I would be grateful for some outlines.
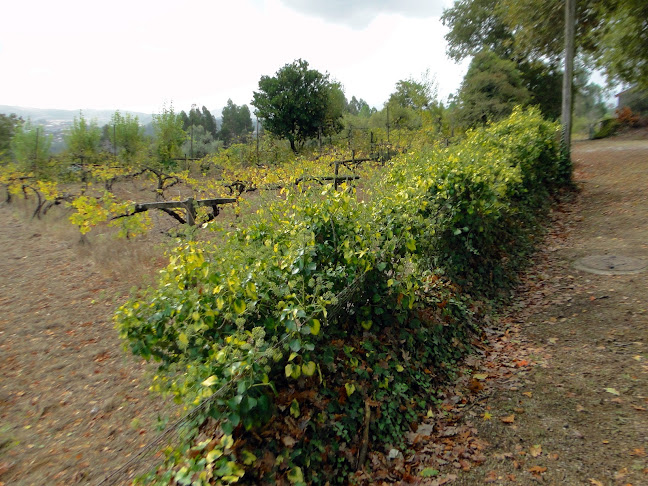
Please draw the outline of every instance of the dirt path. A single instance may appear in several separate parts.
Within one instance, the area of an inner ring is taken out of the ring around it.
[[[582,191],[573,202],[559,207],[546,247],[537,255],[534,267],[526,276],[514,306],[518,309],[502,319],[499,329],[491,339],[491,348],[474,373],[484,380],[480,384],[477,405],[464,417],[474,434],[487,444],[483,448],[482,466],[475,468],[468,464],[450,477],[453,484],[470,485],[481,484],[624,485],[648,485],[648,270],[634,275],[597,275],[578,270],[572,265],[577,259],[591,255],[620,255],[648,262],[648,141],[611,140],[577,143],[573,151],[576,168],[576,180]]]
[[[38,226],[15,219],[7,207],[0,208],[0,370],[0,485],[63,485],[96,483],[108,472],[117,468],[151,439],[158,413],[162,407],[161,401],[149,396],[144,366],[122,349],[111,319],[116,306],[128,293],[129,283],[108,277],[88,259],[81,258],[71,245],[38,233]]]

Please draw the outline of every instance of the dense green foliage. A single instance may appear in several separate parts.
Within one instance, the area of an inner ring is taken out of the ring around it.
[[[208,241],[184,243],[175,250],[158,284],[121,307],[116,318],[120,332],[135,353],[161,363],[154,388],[169,391],[190,407],[217,392],[207,414],[218,419],[218,426],[207,440],[185,445],[169,455],[166,466],[145,481],[165,484],[173,479],[183,484],[246,481],[254,483],[283,475],[293,483],[345,482],[354,460],[352,450],[357,450],[366,405],[376,409],[370,432],[372,444],[400,444],[402,434],[435,397],[435,387],[467,349],[479,305],[457,283],[474,295],[494,295],[506,285],[533,241],[534,222],[549,192],[566,180],[571,170],[559,157],[555,125],[544,121],[537,111],[516,110],[509,119],[469,133],[465,141],[449,150],[436,148],[399,157],[389,165],[380,181],[360,200],[349,191],[337,192],[331,187],[292,191],[261,211],[248,223],[220,238],[217,246]],[[263,427],[272,415],[277,417],[270,426],[280,429],[262,441]],[[272,459],[259,462],[261,455],[270,453]]]
[[[17,115],[12,113],[13,114],[0,114],[0,160],[7,158],[9,153],[12,139],[17,125],[23,122]]]
[[[52,135],[46,135],[42,126],[35,126],[28,120],[15,126],[13,137],[10,144],[14,159],[21,170],[28,171],[41,174],[46,169],[46,165],[49,157],[52,140]]]
[[[81,111],[79,117],[75,117],[71,128],[67,132],[64,137],[67,149],[73,156],[85,159],[92,158],[97,155],[100,149],[101,130],[95,120],[86,120]]]
[[[258,116],[262,120],[264,129],[278,137],[289,140],[292,151],[297,151],[297,144],[303,144],[307,139],[316,137],[320,134],[334,133],[340,129],[338,122],[343,113],[344,105],[340,103],[341,88],[338,84],[329,82],[328,76],[310,68],[305,60],[298,60],[284,66],[272,77],[263,75],[259,82],[259,90],[254,92],[254,99],[252,103]]]
[[[184,124],[181,116],[175,113],[173,106],[168,108],[164,107],[162,113],[153,116],[153,122],[155,151],[158,163],[166,167],[174,165],[173,159],[182,156],[181,147],[186,137],[186,133],[183,128]]]
[[[515,106],[527,103],[530,98],[528,90],[524,87],[521,73],[513,62],[499,57],[491,51],[482,51],[475,55],[465,76],[458,94],[459,108],[459,119],[465,126],[473,127],[479,124],[485,125],[489,121],[495,121],[509,116]]]
[[[227,147],[233,143],[238,143],[245,142],[247,138],[253,131],[253,125],[249,109],[247,105],[237,106],[229,98],[227,104],[222,111],[222,123],[220,133],[220,137]]]
[[[474,54],[485,47],[493,50],[499,55],[517,61],[542,61],[555,68],[560,63],[564,45],[564,0],[549,0],[541,2],[534,0],[457,0],[451,8],[444,11],[443,20],[450,30],[446,37],[449,55],[458,60]],[[576,3],[576,44],[579,52],[589,55],[611,80],[637,84],[648,87],[648,19],[648,4],[642,0],[583,0]]]

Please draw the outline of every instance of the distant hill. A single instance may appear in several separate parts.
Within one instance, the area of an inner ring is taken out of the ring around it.
[[[79,116],[79,110],[47,109],[2,105],[0,105],[0,113],[8,115],[14,113],[25,120],[30,119],[32,123],[43,126],[46,133],[53,135],[53,141],[51,149],[52,153],[57,153],[64,149],[65,145],[63,137],[67,129],[72,125],[74,118]],[[82,111],[86,120],[96,120],[98,125],[101,127],[109,123],[112,116],[116,110],[107,110],[83,109]],[[146,130],[151,131],[150,126],[152,119],[152,115],[144,113],[125,111],[119,110],[123,113],[129,113],[138,117],[140,124],[144,126]]]
[[[79,116],[79,110],[47,109],[0,105],[0,113],[7,114],[14,113],[24,119],[30,118],[32,122],[47,125],[51,122],[60,122],[57,124],[65,124],[72,123],[74,118]],[[108,124],[115,110],[106,110],[82,109],[83,115],[88,120],[96,119],[99,125]],[[152,114],[126,111],[119,110],[123,113],[130,113],[138,117],[140,124],[145,125],[152,121]]]

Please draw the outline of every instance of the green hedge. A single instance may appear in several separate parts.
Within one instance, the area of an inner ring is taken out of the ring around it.
[[[146,483],[215,484],[233,482],[262,482],[284,476],[293,483],[345,482],[353,464],[363,426],[365,403],[376,407],[370,430],[371,443],[400,445],[402,434],[434,398],[437,383],[451,376],[456,362],[469,348],[468,344],[477,329],[477,298],[492,296],[510,283],[516,269],[533,242],[535,223],[551,192],[567,180],[571,169],[559,156],[556,125],[543,120],[537,110],[516,110],[509,119],[473,132],[458,146],[399,156],[361,202],[352,193],[316,188],[287,194],[244,226],[219,239],[225,243],[187,242],[176,248],[157,285],[132,299],[119,310],[115,321],[134,353],[161,363],[153,388],[173,394],[190,408],[219,389],[218,399],[196,421],[196,431],[207,414],[219,420],[215,440],[188,441],[170,454],[162,469],[146,477]],[[350,285],[358,288],[344,298],[344,308],[333,317],[329,312]],[[275,462],[259,459],[270,450]]]

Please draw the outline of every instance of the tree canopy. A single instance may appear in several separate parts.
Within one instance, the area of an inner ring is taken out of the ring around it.
[[[510,115],[515,105],[528,103],[530,99],[529,91],[525,88],[522,77],[522,73],[518,70],[515,63],[509,60],[498,57],[494,52],[485,50],[476,54],[471,63],[458,94],[459,102],[459,119],[467,126],[473,127],[479,124],[484,124],[488,121],[495,121]]]
[[[17,125],[21,124],[23,120],[13,113],[9,115],[0,114],[0,158],[1,158],[7,155],[10,149],[12,139]]]
[[[67,131],[64,138],[68,151],[75,156],[80,157],[91,157],[97,154],[100,148],[101,130],[95,120],[87,121],[81,111],[78,118],[74,117],[72,126]]]
[[[46,135],[42,126],[34,126],[29,119],[16,125],[14,134],[11,143],[11,149],[17,163],[25,170],[29,171],[40,172],[45,168],[45,164],[49,156],[52,140],[52,134]]]
[[[110,126],[107,127],[106,132],[112,148],[114,150],[127,161],[130,162],[146,147],[146,139],[144,133],[144,128],[140,126],[138,117],[128,113],[123,114],[117,111],[111,117]]]
[[[282,67],[274,76],[262,76],[259,82],[259,90],[254,92],[252,105],[256,108],[256,113],[263,123],[264,128],[275,136],[289,140],[292,151],[297,152],[297,144],[302,145],[307,139],[315,137],[319,134],[340,129],[339,119],[343,116],[344,105],[340,108],[340,98],[341,88],[338,84],[330,82],[328,74],[323,74],[310,68],[306,61],[300,59]]]
[[[227,104],[222,111],[222,123],[220,133],[220,137],[227,147],[232,143],[240,142],[245,140],[246,136],[253,132],[253,126],[250,111],[247,105],[238,106],[229,98]]]
[[[155,150],[157,154],[159,163],[164,166],[172,165],[174,158],[181,156],[181,146],[185,140],[186,134],[183,128],[183,121],[180,115],[175,113],[173,106],[168,108],[164,107],[161,114],[153,115],[154,142]]]
[[[446,36],[448,43],[448,55],[457,61],[475,54],[483,48],[489,48],[500,56],[509,58],[517,62],[541,61],[552,66],[559,64],[563,52],[564,34],[564,0],[457,0],[451,8],[445,10],[441,20],[451,29]],[[645,0],[581,0],[577,3],[576,42],[578,51],[591,57],[596,65],[605,71],[609,79],[648,87],[648,4]]]

